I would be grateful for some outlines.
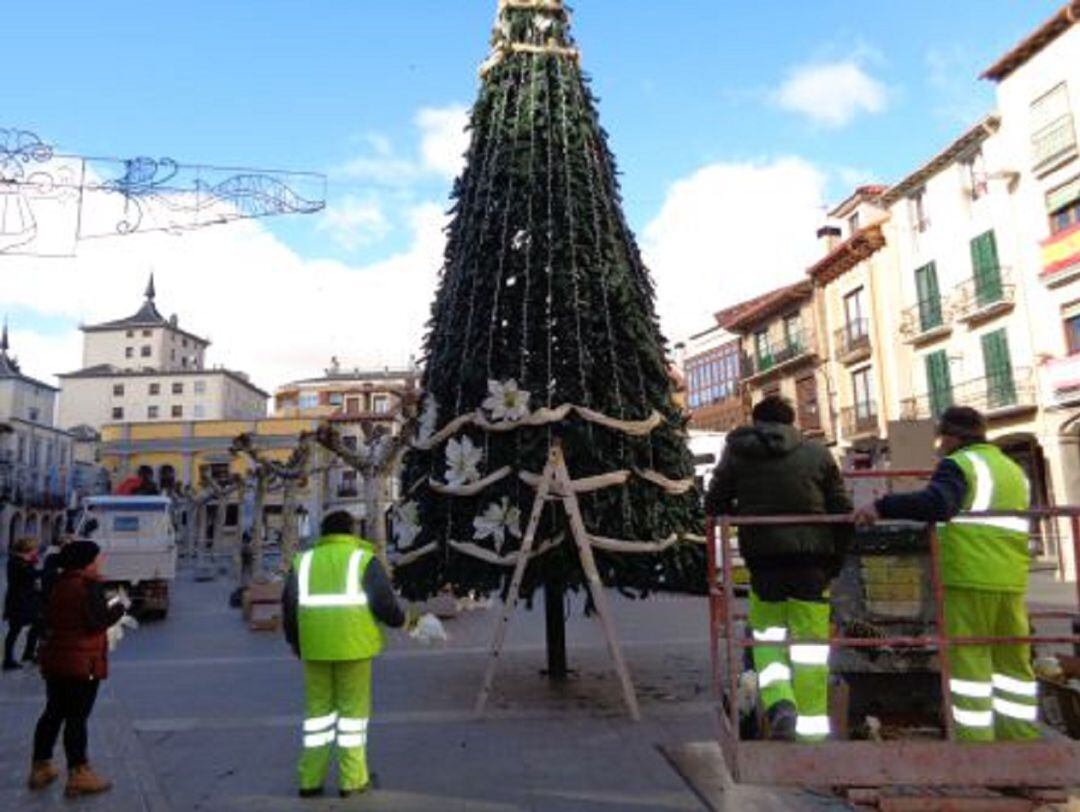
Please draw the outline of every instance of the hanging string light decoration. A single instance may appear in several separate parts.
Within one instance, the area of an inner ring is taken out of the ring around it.
[[[403,461],[402,497],[393,516],[398,559],[395,577],[406,597],[422,600],[449,585],[456,594],[505,591],[551,444],[561,443],[603,582],[639,596],[658,590],[701,592],[706,587],[700,499],[654,305],[654,287],[622,210],[615,165],[570,33],[570,13],[560,0],[500,0],[490,56],[480,69],[480,95],[472,111],[466,169],[456,183],[445,258],[424,348],[423,396],[412,445]],[[559,503],[546,505],[522,587],[524,597],[552,581],[572,590],[582,587],[581,565]]]

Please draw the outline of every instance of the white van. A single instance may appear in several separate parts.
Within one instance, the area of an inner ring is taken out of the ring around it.
[[[713,472],[723,453],[726,442],[726,432],[689,430],[688,445],[692,455],[696,482],[702,495],[707,491]]]
[[[102,548],[104,559],[102,575],[107,583],[126,587],[137,610],[163,617],[167,614],[169,603],[169,582],[175,578],[177,555],[176,534],[172,519],[171,500],[165,496],[92,496],[84,499],[75,525],[77,537],[85,537],[89,520],[96,520],[98,527],[89,537]]]

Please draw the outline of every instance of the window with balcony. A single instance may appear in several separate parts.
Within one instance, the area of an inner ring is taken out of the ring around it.
[[[961,162],[961,169],[963,173],[965,185],[972,200],[977,200],[986,195],[988,191],[988,185],[984,159],[981,149],[977,150]]]
[[[158,405],[151,405],[147,407],[147,419],[158,419],[160,411]]]
[[[1032,153],[1032,166],[1035,171],[1051,169],[1061,162],[1073,158],[1077,153],[1077,143],[1073,117],[1066,84],[1062,82],[1032,103],[1030,109]]]
[[[921,233],[926,231],[929,226],[929,221],[927,215],[925,199],[926,194],[925,187],[913,192],[909,200],[910,214],[913,227],[915,231]]]
[[[1001,329],[982,336],[981,340],[986,382],[987,408],[992,409],[1014,405],[1017,400],[1017,394],[1006,330]]]
[[[990,230],[971,240],[970,248],[974,277],[974,294],[976,306],[983,307],[1001,301],[1004,295],[1001,270],[994,231]]]
[[[866,316],[865,293],[863,287],[859,287],[844,296],[844,325],[837,335],[839,355],[844,356],[869,347],[869,324]]]
[[[857,424],[861,426],[869,421],[876,421],[877,410],[873,392],[873,385],[870,366],[852,373],[852,384],[854,400],[854,412]]]
[[[941,301],[935,262],[931,262],[915,270],[916,289],[918,300],[918,307],[920,331],[925,332],[943,325]]]
[[[1080,175],[1068,182],[1048,192],[1046,196],[1046,204],[1048,215],[1051,235],[1055,235],[1080,225]]]
[[[148,394],[151,396],[156,396],[160,394],[160,390],[161,388],[160,383],[150,383],[148,386]]]
[[[1064,319],[1064,324],[1067,350],[1070,355],[1080,353],[1080,313]]]
[[[758,370],[762,370],[767,369],[772,366],[771,348],[769,344],[768,331],[763,329],[758,331],[754,335],[754,342],[755,356]]]
[[[929,354],[925,358],[925,364],[929,405],[931,417],[937,419],[953,402],[953,396],[950,367],[947,355],[943,349]]]

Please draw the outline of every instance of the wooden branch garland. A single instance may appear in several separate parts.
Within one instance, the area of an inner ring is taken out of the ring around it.
[[[438,545],[435,541],[415,550],[404,553],[392,560],[392,564],[396,567],[410,564],[419,559],[437,550]]]
[[[681,495],[686,493],[694,488],[695,484],[693,477],[676,480],[667,477],[652,469],[638,469],[634,468],[634,473],[639,477],[661,488],[671,495]]]
[[[572,480],[572,485],[574,493],[583,493],[623,484],[629,479],[630,471],[622,470],[600,475]],[[541,475],[527,471],[520,471],[519,478],[535,490],[540,486]],[[563,496],[561,489],[553,486],[551,492],[558,495]]]
[[[501,555],[473,543],[448,540],[449,545],[458,552],[498,566],[515,566],[519,559],[520,551]],[[542,544],[535,550],[529,553],[528,558],[531,560],[542,555],[560,545],[564,540],[566,534],[560,533]]]
[[[678,535],[673,534],[663,541],[653,542],[639,542],[608,538],[590,534],[588,538],[591,546],[611,552],[626,553],[653,554],[665,551],[679,541]]]
[[[472,425],[487,431],[506,432],[522,427],[539,427],[564,420],[572,411],[585,420],[633,436],[645,437],[663,423],[663,416],[655,410],[646,419],[634,421],[620,420],[582,406],[571,404],[563,404],[555,408],[539,408],[520,420],[491,422],[479,411],[459,415],[426,440],[414,440],[411,445],[418,450],[430,450],[448,439],[466,426]]]
[[[508,466],[504,466],[488,476],[475,482],[461,485],[448,485],[429,478],[427,483],[435,492],[446,495],[459,496],[473,496],[489,486],[512,474],[512,469]]]

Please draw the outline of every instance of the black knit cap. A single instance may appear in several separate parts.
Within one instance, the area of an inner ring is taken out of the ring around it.
[[[101,549],[99,545],[94,542],[86,540],[77,540],[63,546],[58,554],[58,566],[64,570],[78,570],[90,565],[98,556]]]
[[[982,414],[973,408],[961,406],[951,406],[942,413],[939,423],[937,432],[940,437],[946,435],[969,441],[978,441],[985,440],[987,428],[985,419]]]

